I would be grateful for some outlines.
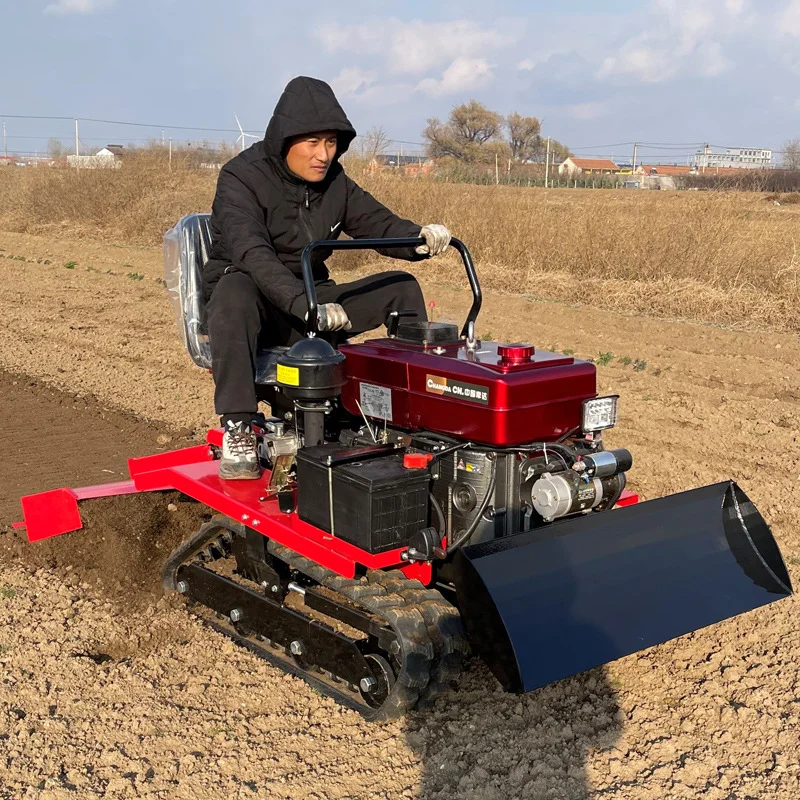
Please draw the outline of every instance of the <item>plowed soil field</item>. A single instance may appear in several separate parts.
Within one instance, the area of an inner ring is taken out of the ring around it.
[[[163,284],[160,251],[0,233],[0,305],[5,325],[0,342],[0,405],[5,423],[0,506],[0,798],[147,798],[215,800],[222,798],[530,798],[697,798],[731,800],[800,799],[800,622],[794,597],[520,697],[503,694],[480,662],[473,662],[454,690],[433,708],[388,725],[371,725],[207,628],[175,597],[162,596],[158,575],[164,554],[203,520],[203,510],[173,492],[86,502],[84,530],[30,546],[10,524],[21,517],[17,497],[28,492],[122,479],[126,458],[199,441],[213,420],[211,377],[193,366],[182,348]],[[608,440],[634,452],[631,486],[647,499],[726,479],[736,479],[770,522],[796,585],[800,577],[800,344],[794,334],[728,330],[506,296],[486,298],[478,332],[501,341],[525,341],[598,359],[599,390],[621,394],[621,421]],[[416,270],[441,319],[464,316],[469,298],[455,261]]]

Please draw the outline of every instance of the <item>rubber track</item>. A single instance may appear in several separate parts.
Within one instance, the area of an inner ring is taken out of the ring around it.
[[[413,703],[405,709],[428,707],[441,694],[449,690],[449,683],[460,675],[463,661],[469,650],[459,612],[435,590],[426,588],[420,581],[407,578],[397,570],[389,571],[369,570],[364,578],[357,580],[346,579],[270,539],[268,547],[270,553],[314,580],[338,592],[379,616],[384,616],[383,610],[374,606],[374,598],[390,593],[394,601],[399,597],[407,611],[421,615],[432,649],[432,656],[429,666],[429,677]]]
[[[345,579],[290,550],[270,541],[270,548],[281,550],[276,555],[292,567],[302,571],[318,582],[328,586],[385,621],[393,628],[401,643],[402,668],[386,701],[377,709],[327,685],[310,671],[299,668],[287,667],[291,673],[306,678],[319,689],[373,721],[383,721],[401,717],[416,704],[428,682],[430,666],[434,653],[422,615],[418,610],[408,607],[403,598],[379,584]],[[217,555],[225,557],[226,541],[220,539],[221,535],[244,532],[242,524],[218,514],[177,547],[169,557],[163,568],[163,581],[165,588],[176,588],[176,574],[180,565],[196,558],[205,561],[215,560]],[[212,627],[228,635],[255,653],[286,670],[286,661],[259,644],[238,633],[235,628],[212,623]]]
[[[432,704],[439,695],[449,690],[449,684],[460,676],[464,660],[470,652],[460,615],[457,609],[447,602],[437,590],[426,588],[420,581],[404,577],[397,571],[388,573],[381,573],[396,586],[395,590],[403,596],[408,604],[418,608],[423,615],[435,652],[430,681],[421,695],[417,708],[427,707]],[[374,573],[370,572],[368,578]]]
[[[468,646],[458,611],[435,590],[426,588],[421,582],[407,578],[398,571],[369,570],[364,578],[346,579],[270,539],[267,547],[271,554],[315,581],[335,591],[389,624],[396,632],[401,643],[401,670],[387,699],[378,709],[354,703],[352,699],[332,694],[358,710],[368,719],[378,721],[399,718],[412,709],[427,707],[441,694],[449,689],[449,683],[459,676]],[[163,567],[164,588],[175,589],[175,575],[179,566],[195,556],[206,562],[228,554],[225,540],[215,544],[221,533],[226,537],[244,531],[244,525],[218,514],[177,547]],[[262,649],[255,644],[251,649],[257,652]]]
[[[420,610],[407,604],[404,597],[394,591],[394,587],[377,579],[370,581],[363,579],[346,579],[270,539],[268,546],[269,553],[319,583],[335,591],[388,623],[398,635],[401,643],[401,668],[396,677],[396,682],[385,702],[377,709],[371,709],[364,713],[366,717],[376,721],[394,719],[402,716],[415,706],[430,679],[430,668],[434,655],[434,646],[429,637],[425,621]]]
[[[192,557],[197,556],[206,562],[218,557],[227,556],[229,550],[227,546],[234,535],[244,530],[241,524],[227,518],[218,515],[202,525],[198,530],[178,545],[169,556],[162,569],[162,583],[165,589],[177,591],[176,576],[178,568]],[[217,541],[220,537],[224,537],[221,543]]]

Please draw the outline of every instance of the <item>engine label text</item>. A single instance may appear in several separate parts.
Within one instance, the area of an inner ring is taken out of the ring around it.
[[[392,403],[391,388],[384,387],[362,382],[359,389],[361,411],[367,416],[392,421]]]
[[[426,391],[430,393],[447,396],[452,398],[485,405],[489,404],[489,387],[467,383],[444,377],[426,374]]]

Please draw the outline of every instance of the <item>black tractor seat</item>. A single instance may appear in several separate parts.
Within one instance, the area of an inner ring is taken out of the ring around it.
[[[211,351],[206,322],[206,305],[202,284],[202,270],[208,258],[211,247],[210,213],[195,213],[183,217],[174,227],[165,234],[163,248],[164,256],[165,278],[170,298],[176,311],[177,320],[189,355],[197,366],[211,370]],[[257,355],[255,383],[259,385],[274,386],[277,382],[277,360],[289,347],[273,347],[260,350]]]

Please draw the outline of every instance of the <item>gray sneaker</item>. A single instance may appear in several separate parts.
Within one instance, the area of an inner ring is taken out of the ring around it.
[[[222,457],[219,466],[218,473],[220,478],[227,480],[239,480],[258,479],[260,475],[260,468],[257,449],[257,437],[245,422],[235,423],[229,421],[223,435]]]

